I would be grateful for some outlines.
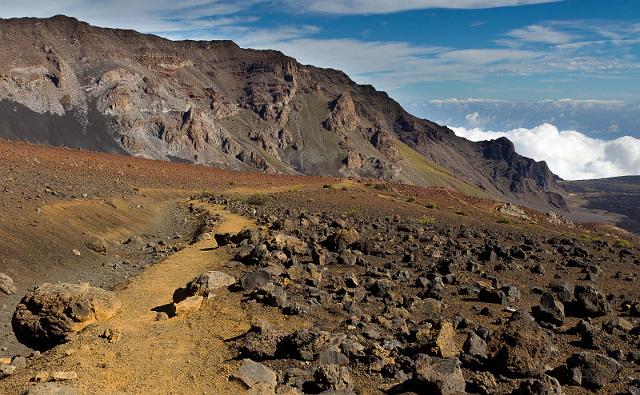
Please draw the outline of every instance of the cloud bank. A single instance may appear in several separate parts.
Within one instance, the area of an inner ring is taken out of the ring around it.
[[[470,129],[479,128],[485,130],[510,130],[523,127],[530,128],[546,123],[553,124],[561,130],[577,130],[589,136],[610,140],[629,135],[640,138],[640,119],[637,115],[640,111],[640,101],[601,100],[593,99],[586,100],[568,99],[518,102],[477,98],[451,98],[445,99],[404,103],[409,111],[421,117],[429,119],[441,124],[454,125]]]
[[[404,1],[393,0],[289,0],[290,3],[295,4],[302,9],[313,12],[344,15],[355,15],[384,14],[414,10],[436,8],[461,9],[478,9],[529,5],[556,2],[562,0],[402,0]]]
[[[640,139],[628,136],[621,137],[614,140],[602,140],[589,137],[577,131],[561,131],[555,126],[551,124],[543,124],[531,129],[521,128],[503,132],[485,131],[478,128],[469,129],[462,127],[450,127],[457,135],[475,141],[496,139],[500,137],[506,137],[514,143],[517,152],[523,155],[539,161],[546,161],[552,171],[564,179],[570,180],[602,178],[629,175],[640,175]]]

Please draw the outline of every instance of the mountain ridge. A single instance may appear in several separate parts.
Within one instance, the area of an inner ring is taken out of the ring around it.
[[[111,134],[120,148],[132,155],[164,160],[181,160],[233,169],[298,174],[381,178],[386,180],[426,186],[443,186],[543,209],[566,209],[562,191],[546,164],[519,156],[508,139],[474,143],[456,136],[450,129],[411,115],[386,93],[354,82],[342,71],[305,65],[279,51],[244,49],[232,41],[174,41],[134,31],[95,27],[67,16],[56,16],[48,19],[26,18],[0,20],[3,55],[0,59],[0,100],[21,105],[36,113],[54,118],[72,114],[76,121],[76,148],[85,148],[82,138],[104,121],[103,134]],[[0,136],[33,141],[28,132],[15,125],[0,129]],[[28,112],[20,107],[18,118],[29,117]],[[422,159],[407,150],[418,152]]]

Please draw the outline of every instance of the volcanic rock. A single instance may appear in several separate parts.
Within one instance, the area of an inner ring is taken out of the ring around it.
[[[87,283],[83,284],[52,284],[46,283],[27,293],[16,309],[12,321],[14,330],[19,340],[32,348],[41,349],[47,349],[64,341],[65,337],[81,330],[92,323],[107,320],[119,310],[120,304],[114,293],[100,288],[92,287]]]
[[[450,395],[464,393],[466,384],[460,365],[460,361],[456,358],[452,358],[444,359],[420,354],[416,360],[413,380],[423,393],[433,394]]]
[[[236,283],[235,278],[223,272],[217,271],[208,271],[199,275],[188,283],[184,288],[180,288],[175,291],[173,297],[174,303],[178,303],[188,297],[196,296],[202,296],[206,298],[218,290],[226,288]]]

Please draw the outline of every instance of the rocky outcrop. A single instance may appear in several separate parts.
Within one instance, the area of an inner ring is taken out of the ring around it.
[[[93,323],[107,320],[119,310],[121,304],[114,293],[100,288],[92,287],[87,283],[83,284],[53,284],[45,283],[26,294],[16,308],[13,318],[12,324],[18,340],[30,347],[41,350],[50,348],[64,341],[67,336],[79,331]]]
[[[356,113],[355,106],[351,95],[348,91],[342,94],[330,104],[330,112],[328,118],[324,121],[323,126],[328,130],[340,133],[347,134],[358,126],[358,117]]]

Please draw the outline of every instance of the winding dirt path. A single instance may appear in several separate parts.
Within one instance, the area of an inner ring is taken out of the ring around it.
[[[19,393],[33,385],[30,381],[38,371],[75,371],[79,379],[67,382],[82,393],[92,394],[101,393],[177,394],[188,393],[240,393],[244,390],[237,382],[228,380],[229,375],[237,368],[238,362],[234,360],[235,353],[226,346],[225,341],[245,333],[254,319],[265,319],[278,327],[299,327],[300,323],[272,313],[265,306],[241,306],[241,295],[224,291],[208,301],[202,310],[185,317],[180,316],[163,320],[156,320],[156,309],[171,302],[174,291],[202,272],[208,270],[222,270],[231,257],[228,248],[213,248],[215,241],[203,241],[192,245],[139,274],[117,292],[124,307],[111,321],[90,327],[71,341],[46,353],[28,368],[0,383],[0,393]],[[244,217],[224,211],[221,207],[207,206],[212,213],[221,215],[222,219],[215,229],[218,233],[239,231],[256,225]],[[110,329],[120,339],[112,343],[101,335]]]

